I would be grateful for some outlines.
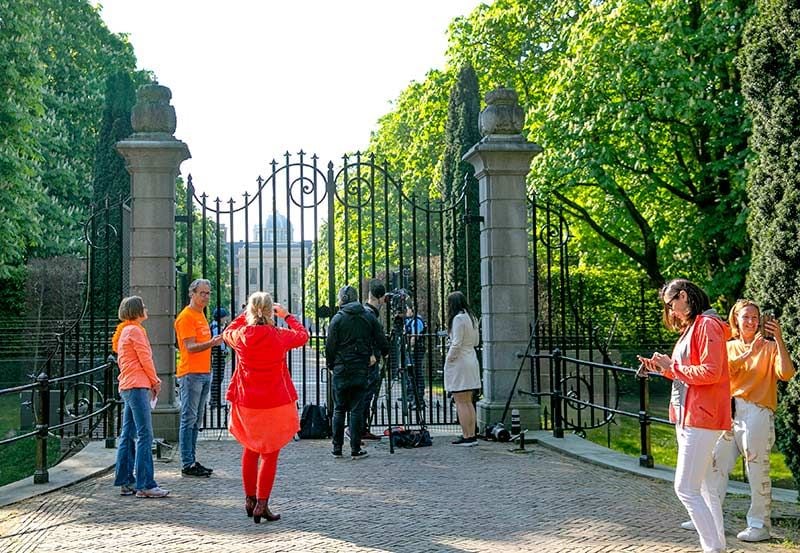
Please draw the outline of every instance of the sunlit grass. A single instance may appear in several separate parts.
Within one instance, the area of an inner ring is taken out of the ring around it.
[[[29,438],[0,447],[0,486],[32,476],[35,470],[35,452],[36,442],[35,438]],[[4,439],[20,433],[20,401],[18,395],[5,395],[0,397],[0,438]],[[48,438],[48,466],[52,466],[59,459],[60,447],[59,440],[54,438]]]
[[[621,416],[617,416],[614,423],[606,427],[586,431],[586,438],[595,443],[608,447],[610,438],[610,448],[638,458],[640,454],[640,432],[638,419]],[[677,460],[677,446],[674,427],[654,422],[651,426],[651,443],[652,453],[655,463],[675,468]],[[775,487],[790,489],[794,489],[794,484],[791,473],[786,465],[783,454],[774,448],[770,457],[772,481]],[[731,476],[732,480],[745,481],[744,468],[740,459]]]

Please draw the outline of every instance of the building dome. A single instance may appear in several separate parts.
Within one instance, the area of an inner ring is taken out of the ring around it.
[[[277,242],[284,243],[291,239],[292,233],[292,227],[287,218],[279,213],[268,215],[263,226],[253,225],[255,240],[261,235],[264,242],[269,243]]]

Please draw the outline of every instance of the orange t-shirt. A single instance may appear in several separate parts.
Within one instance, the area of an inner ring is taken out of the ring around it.
[[[212,337],[210,328],[203,312],[199,312],[190,306],[186,306],[177,317],[174,324],[180,354],[176,372],[177,378],[189,373],[209,373],[211,361],[211,348],[195,353],[188,352],[183,341],[188,338],[194,338],[196,343],[208,342]]]
[[[743,361],[733,361],[750,346],[738,339],[727,342],[728,349],[731,393],[732,397],[738,397],[765,408],[775,411],[777,404],[777,380],[788,381],[796,372],[790,358],[788,366],[784,363],[776,341],[764,340],[759,349]]]

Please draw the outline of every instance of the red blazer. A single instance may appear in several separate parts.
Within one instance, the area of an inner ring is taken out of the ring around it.
[[[706,315],[697,315],[690,339],[689,364],[680,364],[674,361],[671,368],[662,374],[668,378],[680,380],[688,385],[682,419],[678,421],[673,405],[669,406],[670,421],[688,427],[702,428],[716,430],[731,430],[731,408],[728,363],[726,342],[731,337],[728,325],[718,317]]]
[[[284,319],[290,328],[283,328],[270,325],[248,325],[243,312],[223,331],[223,339],[237,353],[237,364],[226,395],[227,401],[249,408],[266,408],[277,407],[297,400],[298,396],[286,363],[286,355],[289,350],[306,344],[309,338],[308,331],[290,314]]]

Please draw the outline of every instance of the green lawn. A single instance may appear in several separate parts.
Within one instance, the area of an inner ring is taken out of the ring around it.
[[[627,417],[617,416],[614,423],[609,426],[587,431],[586,438],[594,442],[607,447],[609,439],[608,433],[610,430],[610,447],[614,449],[638,458],[640,454],[640,444],[638,419]],[[671,467],[676,467],[677,447],[674,427],[654,422],[651,426],[651,440],[652,454],[656,463]],[[791,473],[785,463],[783,454],[774,448],[770,458],[773,486],[782,488],[791,489],[795,488]],[[741,457],[731,476],[731,480],[745,481]]]
[[[32,477],[35,469],[35,438],[29,438],[0,447],[0,486],[28,477]],[[19,395],[2,395],[0,399],[0,438],[4,439],[22,433],[19,428],[20,422],[19,418],[20,408]],[[60,453],[60,440],[53,438],[48,438],[48,466],[52,466],[58,460]]]

